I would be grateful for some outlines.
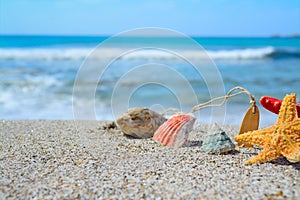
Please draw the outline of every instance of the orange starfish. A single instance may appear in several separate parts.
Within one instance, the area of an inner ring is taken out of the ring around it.
[[[291,162],[300,162],[300,119],[297,115],[296,104],[296,97],[295,93],[290,95],[286,95],[282,103],[279,113],[277,121],[274,125],[264,129],[260,130],[246,132],[246,133],[236,136],[235,139],[238,143],[239,146],[250,147],[256,145],[263,148],[263,149],[258,155],[250,159],[245,163],[248,164],[261,163],[271,161],[276,159],[282,155],[287,158]]]

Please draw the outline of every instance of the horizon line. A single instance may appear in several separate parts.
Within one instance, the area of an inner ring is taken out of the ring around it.
[[[289,34],[285,35],[281,34],[261,35],[186,35],[193,38],[298,38],[300,37],[300,33],[295,33],[293,34]],[[105,34],[101,35],[93,34],[0,34],[1,37],[6,36],[26,36],[31,37],[29,36],[42,37],[108,37],[106,38],[116,35],[114,34]],[[148,38],[155,37],[159,37],[163,38],[168,37],[173,37],[175,36],[170,36],[164,35],[160,36],[138,35],[134,35],[132,36],[127,36],[130,37],[143,37]]]

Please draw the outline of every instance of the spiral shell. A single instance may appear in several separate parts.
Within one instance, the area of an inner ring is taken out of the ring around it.
[[[201,149],[210,154],[220,154],[225,153],[231,151],[235,149],[235,146],[231,140],[222,129],[215,127],[210,134],[209,134],[204,138],[203,143]]]

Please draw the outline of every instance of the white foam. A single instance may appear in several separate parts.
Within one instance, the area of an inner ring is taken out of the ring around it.
[[[213,59],[255,59],[261,59],[266,57],[270,55],[275,52],[275,48],[273,47],[263,47],[265,48],[250,49],[252,48],[244,49],[229,50],[215,51],[208,51],[208,55]]]
[[[92,49],[86,48],[76,48],[62,49],[32,48],[28,48],[22,49],[23,48],[7,49],[2,48],[1,50],[0,48],[0,59],[13,60],[78,60],[83,59],[89,54]]]
[[[266,57],[270,55],[275,52],[275,48],[271,47],[263,47],[265,48],[249,49],[239,49],[229,50],[207,51],[201,51],[185,50],[181,50],[179,55],[187,59],[197,60],[198,59],[207,59],[208,57],[212,59],[236,60],[253,59],[261,59]],[[175,54],[170,53],[165,51],[157,50],[145,50],[143,51],[139,51],[128,54],[123,57],[125,59],[151,59],[172,60],[180,58]]]
[[[66,48],[62,49],[48,48],[17,48],[13,49],[3,48],[0,51],[0,59],[5,60],[82,60],[88,58],[99,60],[106,58],[120,56],[123,50],[116,48],[98,49],[93,51],[93,48]],[[200,59],[206,59],[208,55],[212,59],[240,60],[247,59],[261,59],[269,56],[277,50],[273,47],[264,47],[262,48],[255,48],[226,50],[206,51],[185,50],[181,50],[177,51],[182,58],[195,60]],[[140,50],[129,53],[119,58],[127,60],[142,59],[174,60],[180,58],[178,55],[165,51],[153,49],[146,49],[144,50]]]

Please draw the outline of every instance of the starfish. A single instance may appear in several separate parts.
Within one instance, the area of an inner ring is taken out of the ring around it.
[[[277,121],[274,125],[261,130],[251,131],[245,133],[237,136],[234,138],[238,143],[239,146],[249,147],[253,147],[255,145],[263,148],[263,150],[256,156],[249,159],[246,163],[247,164],[262,163],[274,160],[281,156],[285,157],[291,162],[300,162],[300,119],[297,115],[296,102],[296,94],[291,94],[285,96],[280,109]]]

